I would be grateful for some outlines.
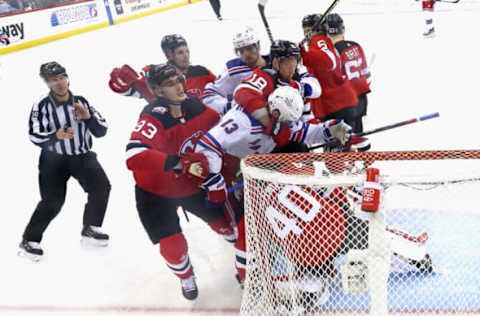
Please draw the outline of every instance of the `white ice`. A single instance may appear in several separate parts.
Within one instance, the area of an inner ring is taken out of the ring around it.
[[[0,171],[1,180],[0,245],[0,315],[231,315],[238,314],[242,293],[235,281],[234,254],[232,247],[215,234],[204,224],[192,216],[190,224],[180,215],[198,280],[200,294],[198,300],[192,303],[182,299],[179,282],[166,267],[157,247],[152,246],[136,214],[132,175],[125,167],[125,146],[144,102],[116,95],[106,86],[113,67],[127,63],[137,69],[147,64],[164,62],[159,41],[164,34],[182,33],[189,41],[192,63],[208,66],[215,74],[221,71],[225,61],[233,57],[231,34],[244,25],[252,25],[262,37],[263,52],[267,54],[269,42],[258,13],[255,0],[222,0],[224,22],[217,21],[207,1],[10,54],[0,56],[0,100],[2,145]],[[364,126],[368,129],[438,111],[441,118],[371,136],[374,150],[429,149],[478,149],[479,81],[480,67],[477,44],[480,25],[480,4],[478,0],[462,0],[457,4],[438,3],[434,19],[437,37],[423,40],[424,22],[419,1],[344,0],[340,2],[336,11],[343,14],[347,29],[346,37],[362,44],[369,59],[374,55],[372,92],[369,96],[369,113]],[[83,209],[86,197],[75,180],[70,180],[65,206],[46,231],[42,245],[46,253],[44,260],[37,264],[28,263],[15,255],[23,231],[39,199],[37,166],[39,151],[28,139],[28,116],[33,102],[48,90],[38,76],[40,63],[55,60],[67,67],[73,92],[85,96],[108,119],[109,129],[106,137],[94,141],[94,148],[113,185],[104,227],[111,236],[111,244],[107,249],[95,250],[82,249],[79,242]],[[303,15],[313,12],[322,12],[330,1],[299,0],[295,1],[271,0],[266,8],[274,37],[297,41],[301,39],[300,21]]]

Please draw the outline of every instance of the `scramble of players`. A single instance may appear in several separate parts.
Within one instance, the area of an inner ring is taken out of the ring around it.
[[[179,223],[178,209],[198,216],[214,231],[230,242],[235,242],[237,278],[241,284],[245,278],[246,250],[242,195],[241,190],[228,193],[228,187],[242,182],[238,161],[250,154],[303,151],[308,149],[304,144],[326,144],[326,151],[368,150],[370,146],[368,139],[351,136],[364,130],[362,119],[367,113],[367,95],[370,91],[371,76],[362,47],[358,43],[344,39],[345,25],[339,14],[329,14],[321,24],[321,14],[310,14],[301,19],[305,38],[299,45],[289,40],[273,41],[268,55],[260,55],[260,39],[252,28],[247,27],[233,35],[233,48],[237,56],[226,62],[224,71],[216,77],[204,66],[190,64],[190,52],[186,40],[179,34],[165,35],[161,41],[161,48],[167,62],[145,66],[138,72],[128,65],[114,68],[110,74],[109,87],[115,93],[142,99],[147,103],[141,112],[126,148],[127,157],[126,164],[135,179],[136,206],[140,220],[151,242],[157,246],[167,266],[180,280],[183,297],[190,300],[196,299],[199,293],[187,243]],[[348,207],[347,192],[341,192],[345,200],[329,202],[345,221],[348,229],[355,224],[357,231],[366,231],[365,223],[353,217]],[[347,248],[366,248],[366,236],[353,235],[339,242],[350,243]],[[38,252],[28,241],[39,242],[42,229],[40,235],[23,243],[22,249],[27,252]],[[104,212],[99,209],[98,219],[83,224],[101,226]],[[320,277],[337,253],[331,253],[322,265]],[[60,131],[59,139],[69,138]],[[221,18],[218,5],[217,17]],[[329,198],[322,194],[317,198]]]

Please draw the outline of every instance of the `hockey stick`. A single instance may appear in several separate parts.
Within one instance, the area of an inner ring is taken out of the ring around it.
[[[320,25],[325,22],[326,16],[331,13],[331,12],[336,6],[340,0],[334,0],[333,2],[327,9],[323,14],[321,19],[319,20],[313,25],[312,30],[317,29],[319,25]]]
[[[357,134],[354,135],[357,136],[364,136],[369,135],[383,131],[388,130],[407,125],[439,117],[439,112],[438,112],[427,115],[421,116],[421,117],[408,120],[396,123],[375,129],[370,131],[364,132]]]
[[[230,193],[240,189],[243,189],[244,185],[243,183],[239,183],[241,184],[237,184],[227,189],[227,193]]]
[[[403,121],[396,123],[377,128],[372,130],[356,134],[353,134],[353,136],[360,136],[360,137],[373,134],[384,131],[411,124],[439,117],[439,113],[438,112],[427,115],[421,116],[421,117]],[[328,144],[316,145],[318,146],[309,147],[309,150],[312,150],[328,146],[335,145],[335,143],[326,143]]]
[[[259,0],[258,7],[261,17],[267,32],[270,40],[273,44],[274,40],[268,22],[265,15],[265,7],[268,0]]]

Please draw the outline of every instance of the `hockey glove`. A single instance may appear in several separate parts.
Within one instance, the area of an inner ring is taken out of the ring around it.
[[[342,120],[338,120],[332,119],[334,120],[329,120],[324,123],[326,127],[325,131],[326,141],[327,143],[339,141],[343,145],[347,144],[350,140],[352,136],[352,128]]]
[[[208,161],[204,154],[200,153],[188,153],[181,156],[180,157],[181,173],[185,175],[189,178],[196,182],[200,185],[207,177],[209,173],[209,168]]]
[[[282,147],[287,145],[290,141],[291,135],[292,133],[290,129],[286,123],[282,123],[278,122],[273,116],[271,117],[270,118],[270,122],[268,126],[264,129],[264,134],[271,136],[277,145],[277,147]]]
[[[207,190],[207,194],[206,205],[209,208],[222,207],[227,198],[227,194],[225,182],[224,177],[220,174],[215,174],[211,173],[208,177],[204,183],[203,182],[203,187]]]
[[[169,155],[166,160],[165,165],[165,171],[173,170],[178,173],[186,176],[198,185],[202,184],[208,176],[209,172],[209,167],[207,158],[203,154],[199,153],[188,153],[180,156],[174,155]]]
[[[353,136],[349,143],[347,144],[350,146],[355,150],[359,152],[364,152],[370,150],[371,146],[370,142],[368,139],[368,138],[360,136]]]
[[[120,68],[114,68],[110,75],[110,79],[109,84],[110,87],[114,92],[122,94],[127,93],[131,89],[134,82],[139,79],[138,75],[129,65],[124,65]]]
[[[354,151],[362,152],[367,151],[370,149],[370,143],[368,139],[364,137],[358,136],[352,136],[351,140],[348,143],[344,145],[340,144],[341,143],[337,141],[330,143],[328,143],[324,148],[324,152],[348,152],[353,150]]]

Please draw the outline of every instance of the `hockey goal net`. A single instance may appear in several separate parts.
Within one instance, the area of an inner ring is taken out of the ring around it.
[[[475,314],[480,312],[480,150],[371,152],[283,154],[251,155],[241,161],[244,179],[247,256],[245,288],[241,308],[241,315],[339,315],[366,314],[370,315],[403,314]],[[367,168],[379,169],[380,206],[378,212],[364,212],[361,207]]]

